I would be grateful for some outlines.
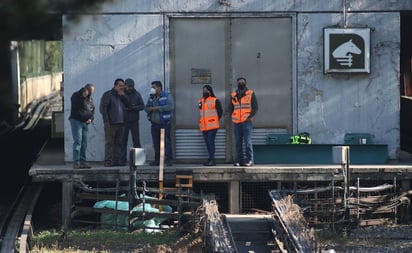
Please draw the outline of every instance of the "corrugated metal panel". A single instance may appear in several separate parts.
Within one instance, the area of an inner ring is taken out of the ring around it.
[[[176,135],[176,160],[187,160],[208,159],[208,153],[204,141],[202,133],[197,129],[177,129],[175,133]],[[215,159],[226,159],[226,129],[220,129],[217,133],[215,144],[216,144],[216,148]],[[266,139],[268,134],[279,133],[284,133],[288,132],[284,129],[253,129],[252,140],[254,144],[266,144]]]
[[[208,154],[202,133],[197,129],[176,129],[176,159],[188,160],[203,159],[208,159]],[[217,133],[215,143],[216,147],[215,156],[216,159],[226,159],[226,129],[219,129]]]

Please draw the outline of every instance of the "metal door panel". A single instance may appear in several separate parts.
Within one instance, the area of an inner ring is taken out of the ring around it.
[[[227,110],[226,100],[232,90],[236,88],[236,78],[243,75],[248,81],[249,87],[255,90],[259,101],[259,111],[254,122],[255,127],[252,138],[259,143],[263,144],[267,133],[281,131],[292,131],[292,31],[291,18],[172,18],[170,22],[170,80],[175,100],[175,140],[176,160],[187,160],[206,159],[207,153],[203,138],[198,128],[199,119],[197,101],[202,93],[201,87],[205,84],[209,84],[214,88],[215,94],[221,101],[225,111]],[[218,133],[216,143],[216,158],[221,159],[231,159],[233,144],[231,137],[232,127],[228,114],[226,119],[221,120],[221,128]]]
[[[202,88],[204,84],[208,84],[213,87],[215,95],[225,104],[225,92],[224,88],[225,80],[225,31],[224,20],[220,19],[177,19],[172,22],[171,30],[173,35],[171,40],[172,46],[173,75],[172,84],[174,84],[176,103],[176,128],[198,128],[199,116],[197,101],[202,95]],[[205,82],[197,83],[192,76],[195,70],[210,70],[210,83]]]
[[[247,79],[249,88],[255,90],[259,104],[259,111],[255,118],[254,127],[261,128],[268,127],[285,128],[292,132],[292,41],[292,35],[291,18],[236,18],[231,21],[232,55],[233,90],[237,87],[235,82],[237,77],[242,76]]]

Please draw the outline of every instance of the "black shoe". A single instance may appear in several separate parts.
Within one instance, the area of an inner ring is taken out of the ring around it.
[[[213,160],[210,160],[202,165],[206,166],[216,166],[216,164]]]
[[[235,162],[233,165],[236,167],[238,167],[242,165],[238,162]]]
[[[159,162],[155,161],[153,161],[148,164],[151,166],[159,166]]]
[[[116,167],[125,166],[126,164],[125,163],[117,162],[113,162],[111,165],[111,167]]]

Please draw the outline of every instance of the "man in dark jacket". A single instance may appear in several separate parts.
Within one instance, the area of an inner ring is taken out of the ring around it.
[[[139,115],[141,110],[143,110],[145,106],[141,95],[134,87],[135,85],[134,80],[130,78],[125,80],[125,93],[128,100],[128,104],[124,113],[124,133],[122,143],[122,156],[121,160],[123,164],[127,162],[127,148],[129,133],[130,131],[132,138],[134,148],[141,148],[139,132],[139,120],[140,116]]]
[[[127,99],[124,93],[124,80],[119,78],[115,80],[114,85],[112,89],[107,91],[102,95],[99,108],[103,118],[104,125],[105,139],[105,143],[104,166],[108,167],[113,166],[119,166],[126,165],[121,163],[121,154],[122,142],[124,131],[124,116],[125,104],[127,104]]]
[[[73,139],[73,169],[85,169],[92,167],[86,163],[86,152],[87,146],[88,126],[92,123],[94,119],[94,115],[95,107],[91,96],[94,91],[94,85],[89,83],[79,90],[73,93],[71,97],[71,111],[69,119],[70,121]]]

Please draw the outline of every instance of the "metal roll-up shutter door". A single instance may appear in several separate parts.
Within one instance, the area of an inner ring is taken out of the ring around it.
[[[208,159],[208,154],[207,149],[204,141],[202,133],[197,129],[177,129],[175,133],[176,147],[176,160],[191,160]],[[226,129],[219,129],[217,133],[215,143],[216,147],[215,156],[216,159],[226,159]]]

